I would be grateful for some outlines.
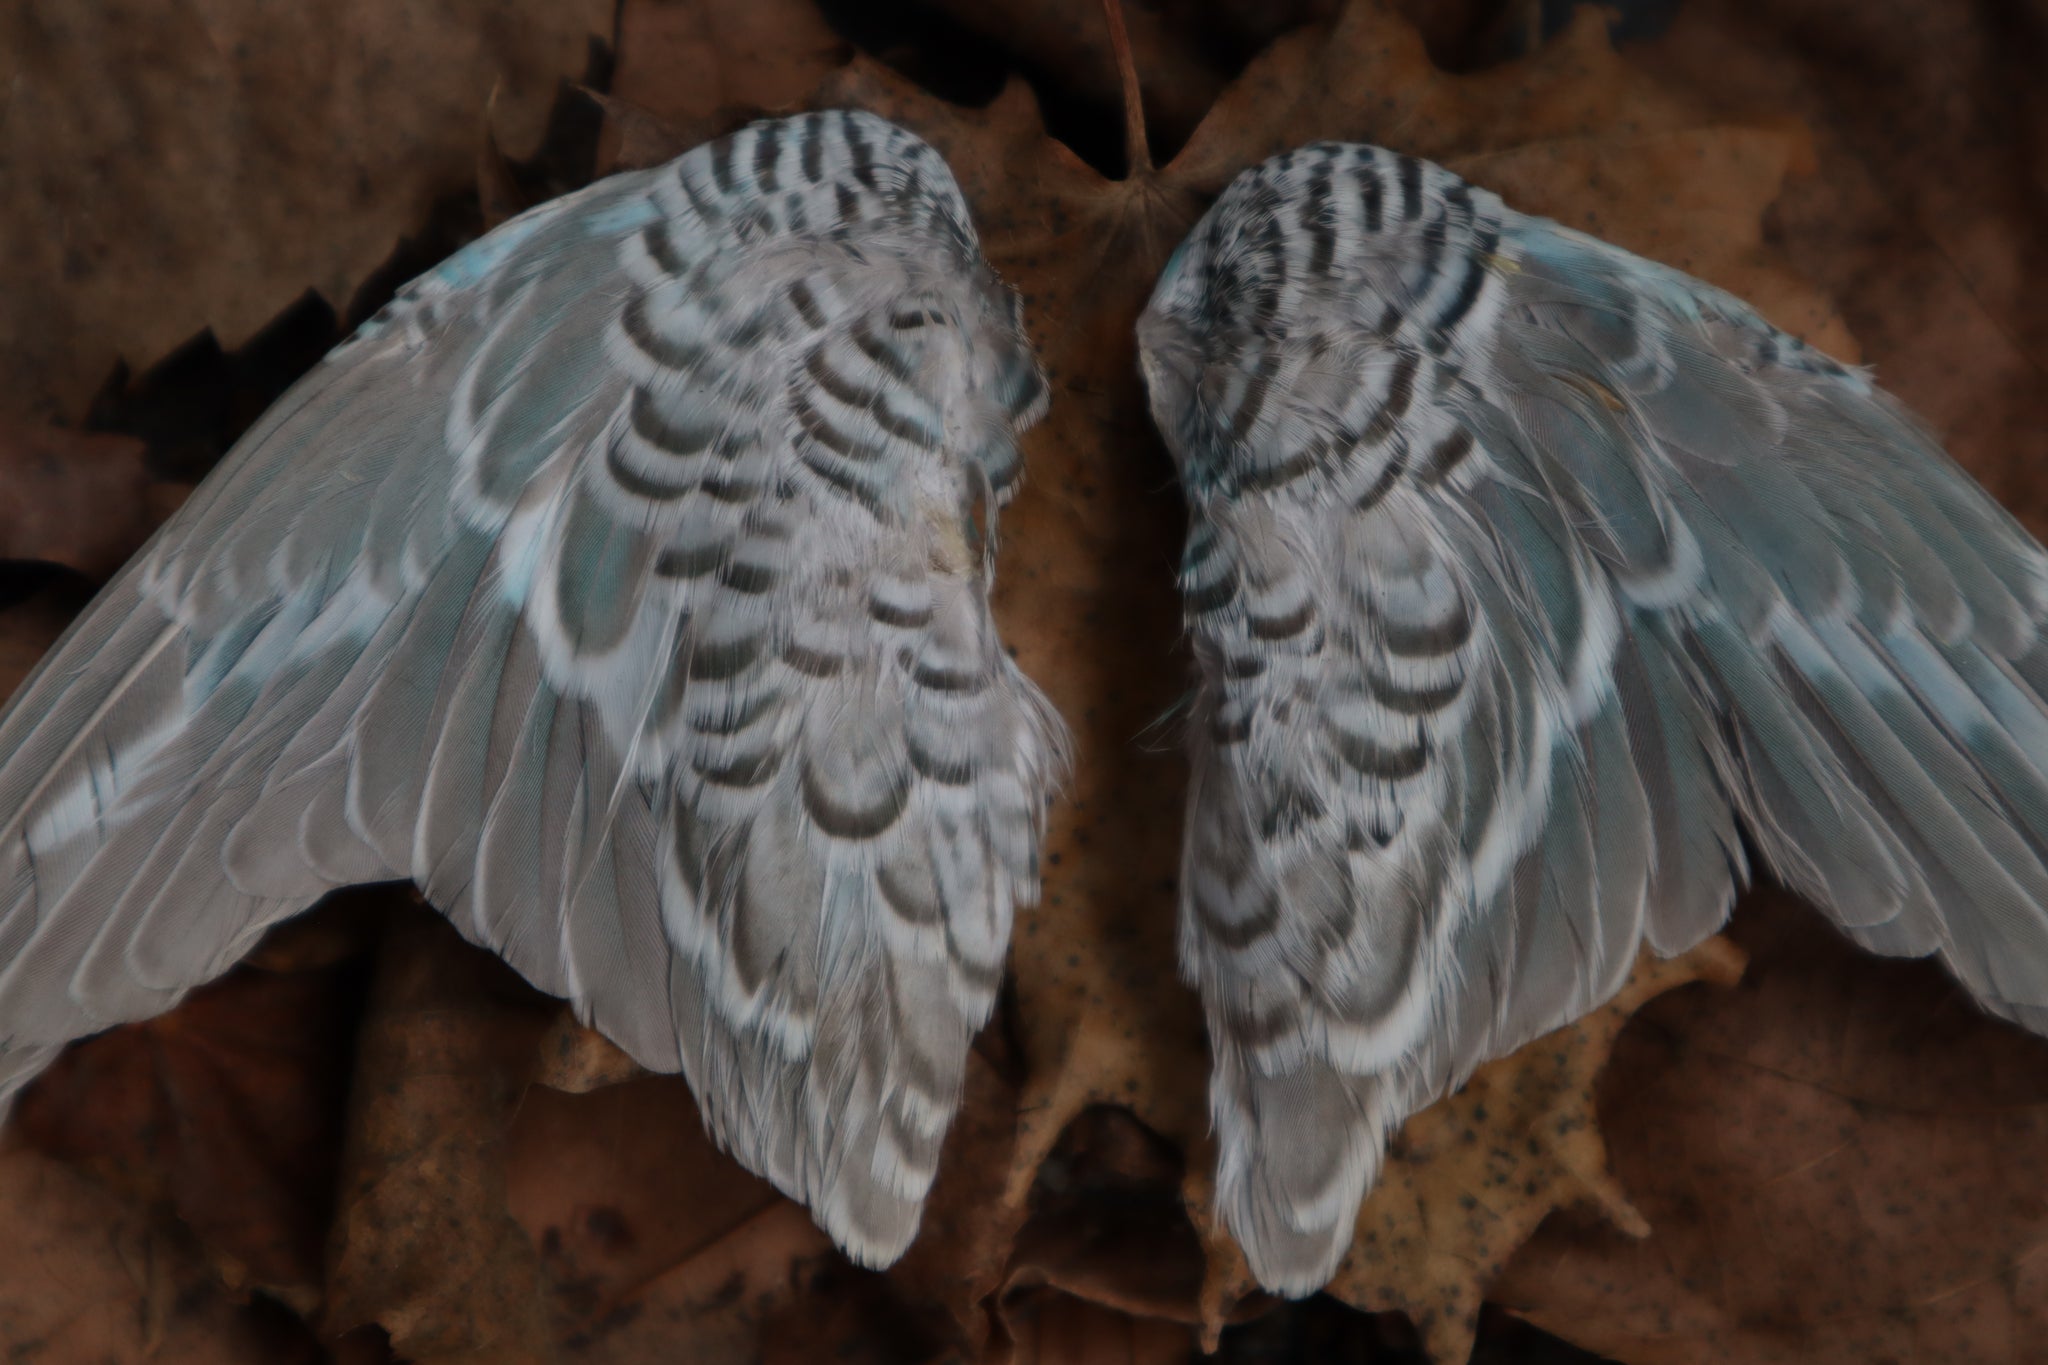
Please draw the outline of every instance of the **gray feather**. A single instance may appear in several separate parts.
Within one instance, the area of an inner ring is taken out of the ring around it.
[[[1744,876],[1743,831],[1771,871],[1877,952],[1939,955],[1987,1009],[2048,1032],[2048,555],[1869,380],[1769,326],[1744,304],[1697,281],[1512,209],[1442,170],[1376,148],[1320,144],[1246,171],[1194,230],[1159,283],[1138,332],[1155,418],[1179,465],[1193,522],[1183,583],[1201,676],[1180,951],[1209,1011],[1221,1211],[1265,1285],[1294,1295],[1318,1289],[1335,1269],[1390,1130],[1495,1057],[1592,1009],[1620,989],[1640,944],[1676,954],[1719,927]]]
[[[655,1068],[688,1075],[713,1137],[811,1208],[856,1259],[884,1265],[913,1237],[973,1035],[992,1007],[1015,909],[1034,899],[1045,807],[1065,756],[1057,720],[996,639],[969,510],[982,490],[1014,486],[1017,433],[1042,411],[1044,386],[1011,295],[983,262],[952,176],[930,147],[877,118],[835,112],[755,125],[666,166],[617,177],[515,219],[413,284],[270,411],[54,650],[0,719],[0,1105],[71,1037],[160,1010],[234,962],[266,927],[341,882],[411,876],[455,924]]]

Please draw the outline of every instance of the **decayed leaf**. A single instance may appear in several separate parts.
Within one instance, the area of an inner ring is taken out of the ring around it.
[[[1409,1120],[1380,1183],[1364,1205],[1357,1237],[1328,1292],[1360,1308],[1405,1310],[1436,1360],[1457,1361],[1468,1357],[1482,1298],[1507,1260],[1553,1209],[1579,1207],[1595,1210],[1624,1235],[1640,1238],[1651,1230],[1632,1204],[1627,1185],[1612,1178],[1594,1103],[1594,1084],[1624,1026],[1636,1010],[1665,991],[1702,979],[1729,986],[1742,974],[1742,956],[1725,941],[1715,937],[1683,957],[1662,962],[1646,955],[1620,995],[1598,1011],[1479,1071],[1461,1091]]]
[[[0,560],[34,560],[62,564],[97,580],[112,575],[178,504],[188,489],[156,481],[144,464],[144,443],[125,436],[69,430],[0,419]]]
[[[0,698],[11,696],[36,666],[44,654],[68,626],[85,599],[81,594],[59,587],[45,589],[0,610]]]
[[[1338,8],[1334,0],[1169,0],[1122,6],[1143,95],[1146,120],[1170,143],[1176,143],[1199,123],[1238,67],[1284,32],[1313,20],[1325,19]],[[934,7],[968,28],[988,37],[1066,94],[1114,109],[1120,98],[1119,76],[1100,0],[1039,0],[1026,4],[988,4],[970,0],[936,0]]]
[[[1582,7],[1569,27],[1533,57],[1472,75],[1452,75],[1432,65],[1417,30],[1391,12],[1389,0],[1351,0],[1330,24],[1313,26],[1276,41],[1217,101],[1173,166],[1188,181],[1217,191],[1243,166],[1317,138],[1362,138],[1441,162],[1558,138],[1629,136],[1702,127],[1708,123],[1698,99],[1672,93],[1614,53],[1599,13]]]
[[[1796,115],[1813,128],[1817,173],[1790,184],[1774,215],[1777,245],[1792,266],[1835,298],[1883,382],[1936,427],[1951,453],[2042,536],[2048,526],[2048,261],[2038,247],[2048,229],[2041,137],[2048,96],[2036,75],[2048,60],[2048,30],[2023,7],[1948,6],[1905,0],[1688,0],[1666,37],[1635,55],[1672,88],[1696,90],[1742,117]]]
[[[228,1285],[259,1287],[305,1311],[317,1305],[335,1178],[361,974],[351,963],[283,974],[245,968],[198,992],[182,1007],[157,1019],[104,1033],[72,1047],[23,1094],[13,1125],[32,1146],[90,1171],[108,1185],[143,1204],[169,1207],[200,1237]],[[9,1210],[9,1226],[23,1215]]]
[[[504,1151],[508,1207],[539,1252],[554,1338],[583,1359],[618,1363],[657,1359],[687,1341],[693,1360],[740,1360],[760,1327],[758,1296],[784,1286],[792,1259],[821,1256],[830,1245],[801,1212],[709,1144],[687,1086],[676,1077],[648,1077],[582,1095],[535,1088],[523,1098]],[[729,1282],[737,1273],[750,1285],[743,1295]]]
[[[569,1093],[585,1093],[633,1080],[648,1074],[637,1062],[601,1034],[576,1022],[573,1011],[566,1005],[557,1012],[539,1046],[538,1057],[532,1079],[534,1084]]]
[[[1017,1336],[1013,1365],[1185,1365],[1197,1346],[1192,1329],[1181,1324],[1133,1316],[1063,1294],[1047,1294],[1011,1316]]]
[[[1576,1221],[1553,1222],[1517,1256],[1497,1289],[1500,1299],[1546,1329],[1633,1365],[1698,1365],[1735,1359],[1765,1365],[1850,1365],[1879,1359],[1993,1365],[2036,1358],[2048,1328],[2048,1044],[1981,1014],[1938,966],[1869,960],[1786,895],[1752,896],[1734,929],[1756,964],[1736,992],[1685,992],[1652,1005],[1623,1037],[1600,1087],[1600,1115],[1619,1179],[1654,1230],[1640,1243]]]
[[[1198,1300],[1205,1273],[1205,1249],[1182,1204],[1190,1156],[1143,1125],[1122,1105],[1091,1106],[1070,1123],[1038,1171],[1030,1197],[1030,1217],[1017,1236],[998,1304],[1003,1326],[1027,1353],[1030,1320],[1052,1297],[1077,1299],[1142,1319],[1176,1321],[1191,1329],[1189,1305]]]
[[[810,0],[625,0],[620,9],[618,63],[612,82],[606,143],[599,160],[606,167],[650,165],[720,133],[759,112],[794,107],[824,77],[847,59],[848,51]]]
[[[418,909],[391,915],[357,1049],[355,1086],[329,1252],[325,1325],[335,1335],[365,1322],[382,1325],[401,1354],[421,1363],[546,1361],[549,1336],[535,1247],[506,1210],[503,1145],[553,1010],[501,962],[470,947],[439,917]]]
[[[898,1294],[890,1279],[849,1267],[802,1209],[710,1147],[687,1087],[676,1077],[651,1077],[588,1094],[529,1091],[512,1132],[506,1165],[510,1207],[539,1248],[555,1339],[564,1356],[598,1365],[658,1365],[684,1358],[701,1365],[805,1365],[820,1359],[899,1365],[930,1359],[944,1327],[920,1302]]]
[[[6,261],[7,289],[0,296],[0,366],[13,385],[8,406],[44,416],[72,416],[119,357],[158,356],[208,322],[232,347],[308,286],[343,302],[403,233],[423,221],[434,198],[468,183],[478,116],[494,86],[502,85],[498,131],[520,155],[535,145],[558,80],[582,74],[591,37],[611,33],[611,0],[464,0],[436,5],[279,5],[253,0],[165,6],[150,0],[32,0],[0,10],[0,88],[8,92],[0,130],[0,261]]]
[[[90,1178],[9,1138],[0,1143],[0,1207],[7,1212],[5,1236],[0,1236],[0,1348],[11,1362],[149,1361],[154,1365],[315,1365],[322,1355],[302,1330],[237,1305],[221,1291],[212,1268],[176,1227],[98,1187]]]

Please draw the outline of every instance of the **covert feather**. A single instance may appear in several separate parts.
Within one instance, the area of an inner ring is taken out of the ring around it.
[[[1522,215],[1437,166],[1370,146],[1321,144],[1279,156],[1234,181],[1166,268],[1138,330],[1154,417],[1178,463],[1192,522],[1180,579],[1199,670],[1180,925],[1181,969],[1203,992],[1212,1044],[1219,1208],[1263,1284],[1291,1295],[1315,1291],[1335,1272],[1392,1129],[1491,1059],[1587,1012],[1616,993],[1643,945],[1673,955],[1719,928],[1748,872],[1748,852],[1874,952],[1938,956],[1988,1011],[2048,1031],[2048,556],[1871,380],[1783,334],[1727,293],[1555,224]]]
[[[993,1007],[1015,908],[1034,900],[1045,807],[1063,757],[1058,721],[1001,648],[988,609],[988,526],[1021,472],[1016,436],[1042,413],[1047,390],[1021,327],[1020,303],[985,264],[952,175],[932,148],[879,118],[835,111],[757,124],[656,169],[610,178],[510,221],[413,284],[275,405],[54,649],[0,720],[0,1106],[70,1038],[159,1012],[236,962],[268,926],[343,883],[410,877],[453,923],[656,1070],[686,1074],[714,1138],[798,1200],[861,1262],[887,1264],[910,1242],[959,1093],[968,1043]]]

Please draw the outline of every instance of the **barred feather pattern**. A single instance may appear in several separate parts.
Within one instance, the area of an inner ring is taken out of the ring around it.
[[[2048,1033],[2048,563],[2042,549],[1869,377],[1802,345],[1720,290],[1504,204],[1436,166],[1367,145],[1313,145],[1273,159],[1236,180],[1169,263],[1139,328],[1154,417],[1177,461],[1192,518],[1181,580],[1200,675],[1180,921],[1181,969],[1203,993],[1212,1042],[1219,1209],[1266,1286],[1311,1293],[1335,1272],[1394,1127],[1495,1058],[1611,998],[1643,945],[1672,955],[1718,928],[1747,875],[1744,836],[1771,871],[1872,951],[1940,957],[1987,1010]]]
[[[654,170],[617,176],[509,222],[413,284],[274,407],[54,649],[0,723],[0,1104],[70,1038],[159,1012],[239,959],[266,927],[341,884],[409,876],[458,927],[655,1069],[686,1074],[716,1140],[797,1199],[861,1262],[885,1265],[910,1242],[960,1090],[966,1051],[1000,986],[1013,910],[1034,900],[1045,807],[1064,758],[1059,722],[1001,648],[987,607],[992,524],[1021,469],[1016,436],[1043,412],[1047,390],[1021,326],[1020,303],[985,264],[951,173],[930,146],[879,118],[837,111],[757,124]]]

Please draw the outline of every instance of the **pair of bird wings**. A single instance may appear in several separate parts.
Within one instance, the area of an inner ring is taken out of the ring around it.
[[[68,633],[0,717],[0,1105],[73,1037],[165,1010],[331,886],[410,877],[452,922],[657,1070],[685,1073],[718,1141],[799,1200],[860,1261],[887,1264],[914,1236],[973,1035],[994,1004],[1014,910],[1034,900],[1044,813],[1065,758],[1058,719],[1000,647],[989,613],[987,524],[1021,472],[1017,438],[1046,402],[1015,298],[988,270],[951,174],[925,143],[870,115],[831,112],[766,123],[518,217],[415,283],[280,401]],[[2048,587],[2042,552],[1882,394],[1704,285],[1504,207],[1438,169],[1366,147],[1297,151],[1241,176],[1182,247],[1139,327],[1147,384],[1191,501],[1184,585],[1201,680],[1182,905],[1181,956],[1210,1013],[1221,1209],[1265,1284],[1298,1294],[1329,1278],[1392,1128],[1491,1058],[1593,1007],[1617,990],[1641,943],[1678,952],[1723,922],[1751,841],[1769,867],[1877,951],[1941,955],[1988,1008],[2048,1029],[2048,661],[2036,640]]]

